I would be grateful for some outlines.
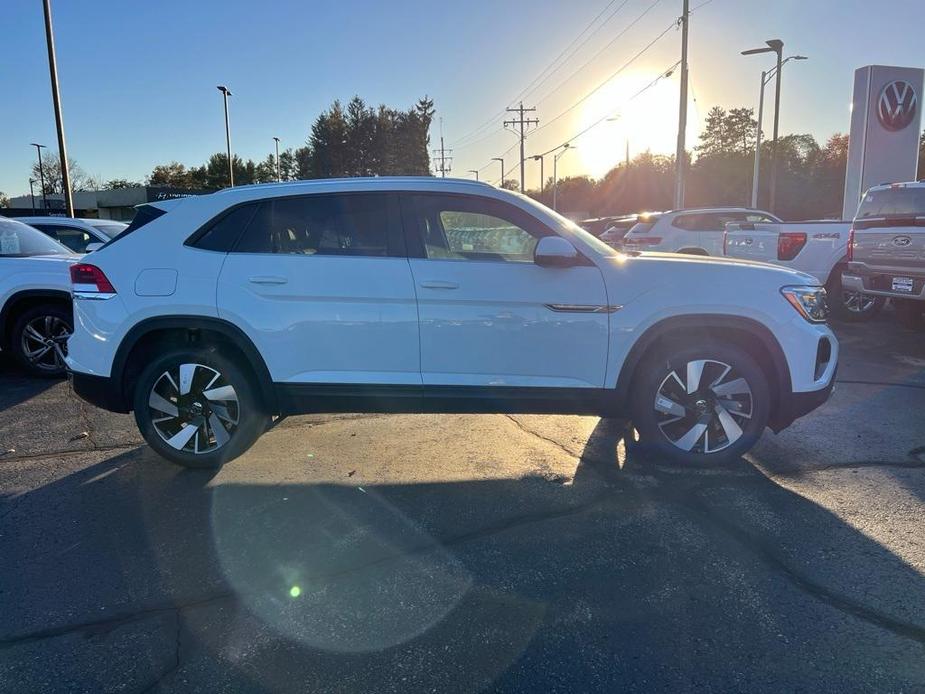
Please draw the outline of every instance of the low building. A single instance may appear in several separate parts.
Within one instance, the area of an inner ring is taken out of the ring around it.
[[[168,199],[206,194],[212,191],[159,186],[138,186],[134,187],[109,190],[87,191],[78,191],[73,193],[73,203],[77,216],[88,218],[97,218],[128,222],[133,218],[136,205]],[[43,200],[41,194],[33,196],[27,195],[10,198],[10,207],[0,209],[0,215],[12,217],[43,214]],[[63,195],[46,195],[48,214],[64,213],[65,208]]]

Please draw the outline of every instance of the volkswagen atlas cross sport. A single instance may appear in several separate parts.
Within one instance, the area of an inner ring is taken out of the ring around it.
[[[321,412],[564,413],[630,418],[642,442],[662,457],[693,463],[726,462],[748,451],[767,426],[779,430],[828,399],[837,363],[838,344],[825,322],[825,291],[812,276],[765,264],[667,254],[621,254],[528,197],[474,182],[420,177],[328,180],[243,187],[146,206],[128,230],[72,268],[75,326],[67,357],[75,391],[87,401],[117,412],[133,411],[144,438],[159,455],[185,466],[214,467],[243,453],[279,416]]]

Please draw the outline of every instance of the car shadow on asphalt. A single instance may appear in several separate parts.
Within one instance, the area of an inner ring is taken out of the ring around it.
[[[63,689],[188,689],[280,691],[330,690],[427,691],[596,691],[710,688],[767,691],[793,690],[912,689],[925,686],[925,581],[915,569],[829,511],[779,486],[744,460],[728,469],[692,471],[662,466],[637,454],[620,423],[602,419],[591,435],[571,480],[533,474],[524,478],[378,485],[223,481],[223,473],[180,470],[141,448],[117,455],[8,501],[0,509],[0,613],[0,679],[22,691],[48,681]]]
[[[64,379],[57,378],[42,378],[29,376],[19,369],[8,354],[0,354],[0,379],[2,379],[3,387],[0,391],[0,412],[27,401],[59,383]]]

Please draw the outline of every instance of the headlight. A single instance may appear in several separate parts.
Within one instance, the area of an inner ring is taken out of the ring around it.
[[[820,286],[790,286],[781,288],[781,293],[787,300],[806,320],[816,323],[825,322],[828,314],[825,289]]]

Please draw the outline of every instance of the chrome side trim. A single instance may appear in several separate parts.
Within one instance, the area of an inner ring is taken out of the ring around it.
[[[116,296],[116,293],[90,292],[75,290],[72,297],[76,300],[93,300],[98,301],[111,299]]]
[[[622,309],[623,305],[589,305],[567,304],[545,304],[547,308],[555,312],[592,313],[613,313]]]

